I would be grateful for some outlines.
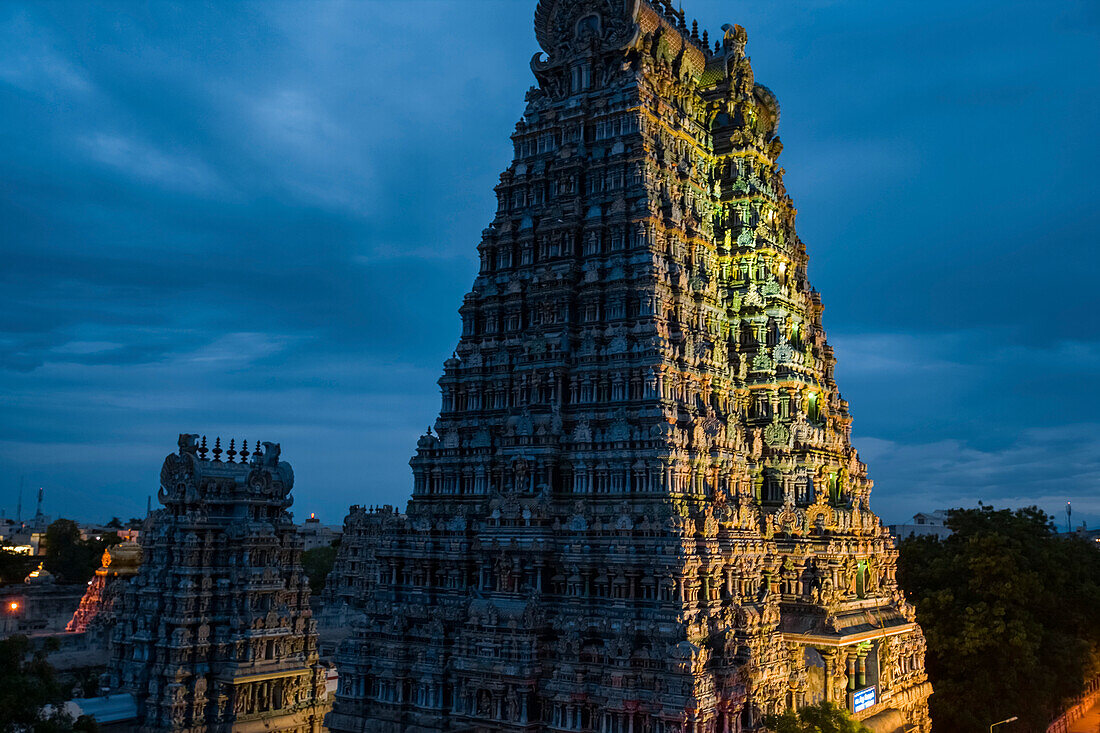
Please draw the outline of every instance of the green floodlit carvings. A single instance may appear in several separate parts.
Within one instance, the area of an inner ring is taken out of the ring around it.
[[[817,392],[813,392],[808,395],[807,415],[807,419],[811,422],[815,423],[819,422],[821,418],[819,396]]]

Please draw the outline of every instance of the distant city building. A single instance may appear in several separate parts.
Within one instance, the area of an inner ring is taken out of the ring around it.
[[[952,535],[952,530],[944,525],[948,517],[948,510],[937,510],[931,513],[919,513],[914,515],[910,523],[889,525],[888,529],[896,539],[905,539],[911,536],[934,536],[942,539]]]
[[[4,527],[0,541],[10,550],[23,554],[35,556],[44,555],[46,551],[44,529],[35,529],[26,524],[13,523]]]
[[[298,534],[303,543],[303,550],[307,551],[324,547],[330,547],[341,538],[343,530],[342,526],[322,525],[313,513],[309,518],[302,524],[298,526]]]
[[[29,634],[63,631],[78,605],[86,587],[82,584],[72,585],[58,584],[52,574],[41,564],[28,575],[23,584],[14,584],[0,589],[0,637],[16,633]]]
[[[15,522],[11,520],[0,520],[0,544],[10,550],[29,555],[45,555],[47,550],[45,539],[47,527],[36,527],[32,524]],[[80,539],[84,541],[102,540],[116,533],[123,541],[136,542],[140,533],[138,529],[116,528],[98,524],[78,524]]]
[[[730,25],[714,47],[670,0],[539,0],[535,12],[535,32],[543,52],[530,62],[537,80],[512,137],[516,156],[496,187],[499,213],[481,237],[479,274],[461,306],[462,337],[440,380],[442,414],[417,444],[408,511],[352,509],[328,593],[341,612],[360,616],[337,654],[341,680],[328,728],[339,733],[473,732],[730,733],[762,730],[762,716],[826,699],[848,708],[877,733],[930,731],[924,637],[895,579],[897,549],[868,502],[872,483],[850,441],[851,417],[834,379],[835,359],[822,325],[822,300],[807,278],[807,256],[781,176],[777,97],[753,78],[743,28]]]
[[[309,587],[300,563],[302,545],[288,511],[294,475],[290,465],[280,460],[280,445],[267,443],[250,455],[245,442],[238,453],[232,440],[226,451],[217,440],[212,451],[194,435],[181,435],[178,452],[167,456],[161,470],[159,499],[164,508],[152,513],[141,538],[143,558],[139,573],[125,587],[110,650],[108,673],[110,691],[134,694],[137,729],[145,733],[219,731],[319,731],[328,708],[328,668],[318,662],[316,631],[309,604]]]
[[[136,530],[124,528],[118,528],[100,524],[80,524],[78,527],[81,539],[85,541],[101,541],[116,534],[122,541],[136,541],[140,533]]]
[[[1083,522],[1074,532],[1077,536],[1095,543],[1100,547],[1100,529],[1088,529],[1087,524]]]

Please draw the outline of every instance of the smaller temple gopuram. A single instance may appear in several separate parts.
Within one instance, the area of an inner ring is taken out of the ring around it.
[[[265,442],[250,454],[246,442],[223,449],[219,438],[211,451],[196,435],[180,435],[178,452],[168,455],[161,469],[159,499],[163,507],[151,514],[141,535],[142,563],[138,573],[126,587],[110,647],[107,679],[112,690],[133,693],[137,704],[136,732],[215,733],[262,731],[285,733],[319,733],[329,706],[326,689],[326,668],[318,662],[316,625],[309,604],[309,587],[301,565],[302,544],[289,513],[294,476],[291,465],[280,460],[280,445]]]
[[[141,564],[142,555],[140,545],[135,542],[125,542],[104,549],[102,564],[89,584],[77,610],[66,627],[66,631],[79,633],[107,631],[111,628],[117,619],[118,603],[127,582],[137,574]]]
[[[365,603],[376,585],[381,568],[377,561],[379,544],[404,521],[404,517],[392,506],[372,507],[353,505],[345,519],[341,541],[333,569],[327,577],[322,597],[323,601],[319,622],[329,638],[344,639],[350,631],[352,622],[365,610]]]

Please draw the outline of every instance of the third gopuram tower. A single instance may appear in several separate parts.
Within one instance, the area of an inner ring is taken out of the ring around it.
[[[328,727],[343,732],[498,731],[632,733],[730,733],[760,730],[761,716],[825,699],[851,710],[876,732],[929,731],[923,635],[895,582],[896,549],[869,504],[870,480],[850,441],[851,417],[834,380],[834,357],[822,327],[822,301],[807,279],[807,257],[777,162],[779,106],[774,94],[754,80],[740,26],[727,26],[715,44],[667,0],[539,0],[534,25],[542,52],[531,63],[537,80],[513,137],[516,156],[497,187],[499,211],[480,242],[480,273],[461,307],[463,335],[441,378],[442,412],[413,457],[414,490],[406,512],[353,510],[326,597],[359,617],[339,653],[340,687]]]

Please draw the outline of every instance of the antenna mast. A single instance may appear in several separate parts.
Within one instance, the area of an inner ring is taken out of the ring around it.
[[[44,519],[42,513],[42,506],[44,489],[41,486],[38,491],[36,511],[34,520],[35,528],[41,528],[44,522]]]

